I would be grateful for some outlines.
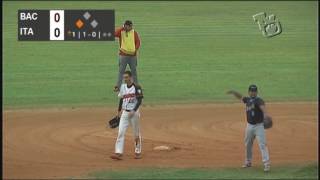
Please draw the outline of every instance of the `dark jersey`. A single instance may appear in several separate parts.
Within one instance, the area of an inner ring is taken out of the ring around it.
[[[262,110],[260,109],[260,105],[264,105],[265,104],[263,100],[259,97],[243,97],[242,101],[246,104],[246,108],[247,120],[248,123],[253,124],[262,123],[264,118],[264,116]]]

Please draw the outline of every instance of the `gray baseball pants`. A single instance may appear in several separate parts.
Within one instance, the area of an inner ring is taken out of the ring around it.
[[[138,84],[137,73],[136,66],[137,68],[137,56],[127,56],[119,55],[119,69],[117,85],[120,89],[120,87],[122,83],[123,75],[126,69],[127,65],[128,63],[130,68],[130,69],[132,73],[134,83]]]
[[[265,131],[263,123],[259,123],[254,125],[247,123],[247,125],[245,135],[246,156],[246,163],[251,163],[252,159],[252,148],[255,137],[257,138],[258,142],[262,157],[262,161],[265,165],[270,163],[269,160],[269,154],[268,149],[266,143]]]

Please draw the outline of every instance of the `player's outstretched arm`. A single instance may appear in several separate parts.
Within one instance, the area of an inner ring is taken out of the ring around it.
[[[242,100],[243,98],[243,96],[241,94],[236,91],[232,90],[228,91],[227,90],[227,94],[231,94],[235,96],[237,99]]]

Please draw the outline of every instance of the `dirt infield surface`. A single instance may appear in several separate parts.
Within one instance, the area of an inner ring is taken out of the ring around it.
[[[120,161],[112,161],[109,157],[113,152],[117,131],[106,128],[106,120],[114,115],[114,109],[104,108],[93,108],[26,110],[6,110],[3,114],[3,132],[4,178],[44,178],[81,176],[96,170],[134,167],[237,167],[242,164],[244,156],[244,147],[243,143],[244,131],[246,125],[244,108],[242,104],[201,104],[197,105],[180,105],[143,107],[142,111],[143,159],[133,160],[133,141],[131,128],[127,133],[124,160]],[[268,103],[268,109],[274,120],[274,127],[267,131],[267,138],[272,164],[296,164],[317,161],[317,134],[318,130],[317,111],[317,103]],[[254,165],[260,165],[261,157],[256,142],[254,148]],[[170,152],[154,151],[152,147],[164,145],[174,148]]]

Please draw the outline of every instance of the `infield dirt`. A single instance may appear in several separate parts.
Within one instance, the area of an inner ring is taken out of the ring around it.
[[[244,147],[243,143],[244,131],[246,125],[244,108],[243,104],[196,104],[192,105],[176,105],[144,107],[141,110],[141,121],[143,141],[143,159],[137,160],[133,158],[133,143],[132,132],[130,128],[127,133],[124,160],[116,162],[108,157],[114,152],[114,144],[117,134],[117,129],[110,129],[106,127],[107,120],[114,116],[116,109],[99,107],[95,108],[53,109],[7,110],[3,112],[3,163],[4,178],[55,178],[81,176],[93,171],[134,167],[238,167],[242,164],[244,157]],[[317,161],[318,124],[317,117],[317,103],[309,102],[288,102],[284,103],[268,103],[268,109],[274,120],[274,127],[267,131],[267,138],[272,164],[296,164]],[[254,166],[261,166],[261,156],[256,142],[254,148]],[[170,151],[154,151],[153,147],[163,145],[174,148]]]

